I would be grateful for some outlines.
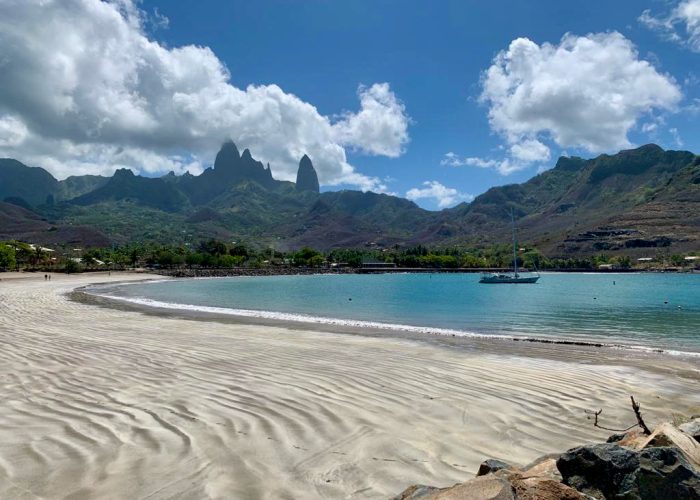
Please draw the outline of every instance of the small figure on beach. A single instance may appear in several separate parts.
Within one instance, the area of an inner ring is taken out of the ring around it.
[[[44,276],[45,281],[49,280],[48,279],[48,275],[46,273]]]

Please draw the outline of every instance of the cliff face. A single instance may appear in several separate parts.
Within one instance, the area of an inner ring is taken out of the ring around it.
[[[254,159],[248,149],[245,149],[240,156],[236,145],[231,141],[227,141],[223,145],[216,157],[213,172],[213,178],[224,181],[229,185],[238,183],[244,181],[254,181],[264,187],[271,187],[274,181],[270,170],[266,168],[261,162]]]
[[[317,193],[320,191],[319,183],[317,174],[310,159],[307,155],[304,155],[300,161],[296,181],[296,191],[311,191]]]

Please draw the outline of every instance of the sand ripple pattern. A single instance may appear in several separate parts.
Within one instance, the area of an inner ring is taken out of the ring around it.
[[[403,339],[356,336],[157,317],[81,304],[68,300],[62,293],[95,277],[58,277],[48,284],[41,277],[0,281],[0,498],[109,498],[113,499],[208,498],[385,498],[416,482],[447,485],[470,478],[483,458],[490,455],[523,463],[541,454],[605,436],[591,428],[582,410],[603,407],[611,420],[627,420],[627,408],[619,404],[631,392],[645,403],[650,418],[660,417],[665,408],[698,405],[697,380],[681,377],[670,378],[624,365],[571,362],[527,356],[495,355]]]

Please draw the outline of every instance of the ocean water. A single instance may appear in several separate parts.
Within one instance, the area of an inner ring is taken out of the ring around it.
[[[433,334],[523,337],[551,340],[570,340],[695,353],[700,353],[700,274],[602,274],[544,273],[538,284],[478,284],[478,274],[403,274],[242,277],[159,281],[115,286],[94,290],[97,294],[148,305],[250,316],[335,324],[368,325]]]

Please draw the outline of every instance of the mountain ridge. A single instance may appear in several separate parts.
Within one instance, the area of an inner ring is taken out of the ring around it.
[[[178,176],[171,172],[159,178],[143,177],[121,168],[112,177],[74,176],[60,182],[40,167],[28,167],[15,160],[0,160],[0,182],[0,198],[22,205],[22,201],[60,228],[62,224],[93,227],[114,243],[148,240],[185,243],[196,238],[250,239],[288,249],[306,245],[326,249],[343,246],[432,244],[439,245],[477,245],[505,241],[510,229],[510,210],[516,214],[519,237],[554,255],[600,252],[697,249],[700,241],[700,157],[686,151],[666,151],[652,144],[589,159],[562,156],[552,168],[522,183],[493,187],[469,202],[436,212],[428,211],[401,197],[349,190],[319,193],[318,177],[309,156],[301,158],[296,183],[275,180],[269,167],[254,159],[249,149],[240,153],[232,141],[225,142],[212,166],[197,177],[188,173]],[[124,222],[134,220],[134,228]]]

